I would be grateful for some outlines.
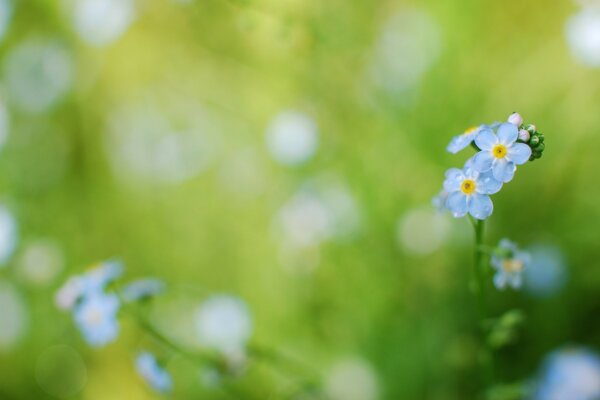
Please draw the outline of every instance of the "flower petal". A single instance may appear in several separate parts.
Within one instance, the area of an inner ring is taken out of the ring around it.
[[[504,123],[499,126],[497,133],[498,138],[500,143],[505,145],[509,145],[513,143],[517,140],[518,136],[518,128],[514,125],[510,123]]]
[[[505,183],[511,181],[514,176],[515,170],[516,172],[516,167],[514,163],[510,162],[505,159],[498,159],[494,164],[492,168],[494,178],[500,181]]]
[[[455,154],[460,151],[469,146],[476,136],[477,132],[472,132],[474,133],[469,133],[456,136],[452,138],[446,149],[449,153]]]
[[[509,283],[511,287],[515,289],[519,289],[522,285],[522,274],[520,273],[515,273],[517,274],[512,274],[512,275],[508,277]]]
[[[532,153],[531,148],[527,145],[523,143],[516,143],[508,148],[507,153],[507,158],[511,161],[518,165],[525,164],[523,163],[527,162]]]
[[[482,220],[485,219],[491,215],[493,211],[493,204],[489,196],[482,194],[476,193],[471,196],[469,203],[469,212],[474,218]]]
[[[446,208],[451,212],[454,217],[462,217],[466,214],[468,210],[467,201],[467,197],[462,192],[456,191],[449,195],[446,204]]]
[[[476,189],[478,193],[490,195],[496,193],[502,188],[503,182],[498,180],[494,178],[492,171],[487,171],[487,172],[480,174],[477,180],[476,185]]]
[[[494,158],[491,152],[486,150],[483,150],[476,154],[472,159],[472,165],[473,169],[479,172],[483,172],[487,171],[491,169]]]
[[[447,170],[445,174],[446,178],[443,184],[444,190],[449,193],[454,192],[459,190],[462,182],[465,178],[465,176],[462,170],[455,168]]]
[[[483,128],[479,133],[475,139],[476,145],[482,150],[491,150],[494,145],[498,143],[498,139],[491,129]]]
[[[495,287],[500,290],[506,288],[507,278],[503,271],[499,271],[494,275],[493,282]]]

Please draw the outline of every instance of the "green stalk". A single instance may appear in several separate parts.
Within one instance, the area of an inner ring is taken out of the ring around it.
[[[485,263],[487,248],[483,243],[485,222],[483,220],[479,220],[469,217],[474,229],[474,238],[475,242],[474,251],[474,261],[473,270],[474,282],[473,286],[476,298],[479,324],[478,328],[480,332],[482,352],[481,357],[482,371],[483,375],[482,380],[487,389],[493,384],[493,353],[488,343],[485,322],[488,317],[487,300],[487,287],[486,283],[487,271],[487,263]]]

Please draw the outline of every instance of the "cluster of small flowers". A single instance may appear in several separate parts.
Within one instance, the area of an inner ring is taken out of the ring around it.
[[[82,334],[85,341],[93,347],[102,347],[116,340],[119,333],[118,313],[121,307],[121,302],[131,302],[143,300],[161,293],[164,289],[163,281],[148,278],[135,281],[124,287],[119,292],[111,289],[111,284],[123,274],[123,266],[119,261],[104,261],[83,274],[70,277],[58,291],[55,297],[55,301],[58,307],[64,310],[72,311],[74,320]],[[161,367],[154,356],[148,352],[141,352],[136,359],[136,368],[145,381],[158,392],[168,392],[171,388],[171,378],[167,371]]]
[[[539,133],[534,125],[524,125],[522,116],[516,112],[509,116],[507,123],[500,123],[486,124],[469,129],[463,134],[453,138],[447,148],[449,152],[454,154],[472,145],[478,152],[467,161],[463,169],[452,168],[446,172],[442,191],[434,201],[439,207],[450,211],[454,217],[462,217],[468,214],[477,219],[483,220],[489,217],[493,211],[493,204],[489,196],[496,193],[501,189],[503,184],[509,182],[513,179],[517,166],[541,157],[545,147],[543,134]]]
[[[123,269],[122,264],[116,261],[105,261],[83,274],[71,277],[58,291],[55,298],[57,306],[62,309],[72,311],[74,319],[84,338],[91,346],[101,347],[115,340],[118,336],[119,328],[117,317],[120,306],[119,296],[106,290],[109,284],[121,276]]]

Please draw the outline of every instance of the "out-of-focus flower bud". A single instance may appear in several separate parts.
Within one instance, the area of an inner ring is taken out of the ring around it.
[[[523,124],[523,120],[522,116],[518,113],[514,112],[516,113],[512,113],[508,118],[508,122],[518,127],[522,125]]]
[[[522,130],[519,130],[519,137],[518,135],[519,140],[520,140],[526,143],[530,140],[530,134],[527,130],[523,129],[520,129]]]

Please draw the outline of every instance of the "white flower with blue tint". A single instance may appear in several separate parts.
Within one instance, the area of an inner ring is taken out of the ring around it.
[[[482,173],[478,172],[473,169],[470,161],[468,161],[463,170],[452,168],[446,172],[446,178],[444,182],[444,190],[449,193],[446,202],[446,208],[451,212],[454,217],[464,217],[467,213],[476,218],[482,220],[490,216],[493,210],[493,204],[489,195],[496,193],[501,189],[502,183],[496,180],[491,173]]]
[[[86,42],[96,46],[103,46],[113,42],[123,35],[135,18],[135,9],[133,0],[76,0],[74,6],[73,22],[76,30],[80,37]]]
[[[252,321],[249,310],[244,302],[240,299],[236,297],[228,295],[215,295],[206,300],[199,309],[196,315],[196,324],[199,340],[203,345],[219,351],[228,356],[233,356],[244,352],[245,345],[252,333]]]
[[[124,288],[122,290],[122,295],[123,299],[127,302],[132,302],[149,298],[159,294],[163,292],[165,287],[164,283],[157,279],[148,278],[144,279],[137,280],[129,284]]]
[[[158,392],[163,393],[171,392],[172,386],[172,379],[169,373],[159,365],[154,355],[148,352],[142,352],[137,356],[135,364],[138,372],[147,383],[149,385]]]
[[[600,398],[600,358],[594,353],[586,349],[573,348],[555,351],[548,356],[534,387],[533,400],[592,400]]]
[[[496,271],[493,280],[495,286],[499,289],[503,289],[509,286],[515,289],[522,287],[523,276],[523,272],[532,259],[529,253],[519,249],[515,243],[507,239],[502,239],[497,249],[491,257],[491,265]]]
[[[74,318],[87,343],[95,347],[101,347],[113,341],[117,338],[119,330],[117,315],[120,305],[117,296],[112,294],[96,293],[91,295],[84,297],[74,310]]]
[[[318,147],[318,127],[316,121],[308,115],[302,112],[291,110],[287,110],[282,112],[275,116],[268,126],[266,136],[267,147],[272,157],[278,162],[287,166],[294,166],[302,164],[312,158],[316,152]]]
[[[465,132],[460,135],[453,137],[450,143],[448,144],[447,149],[448,152],[455,154],[467,147],[473,142],[483,126],[475,126],[468,128]]]
[[[511,123],[503,123],[498,128],[496,134],[490,129],[482,129],[475,139],[475,144],[482,150],[473,157],[473,168],[479,172],[486,172],[491,170],[496,179],[503,182],[509,182],[513,177],[516,170],[516,165],[521,165],[528,161],[531,154],[531,149],[528,145],[516,142],[518,138],[518,127]]]

